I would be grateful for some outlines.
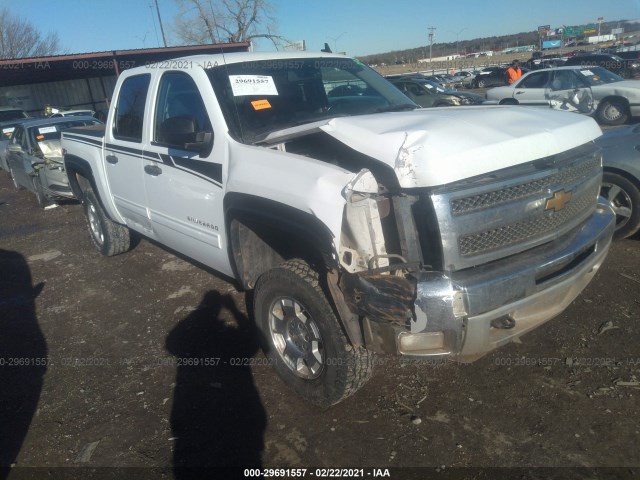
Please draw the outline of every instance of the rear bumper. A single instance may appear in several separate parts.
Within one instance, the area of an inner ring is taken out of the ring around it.
[[[377,351],[415,357],[445,356],[464,362],[470,362],[528,332],[561,313],[591,281],[605,258],[610,246],[615,224],[615,216],[607,203],[601,198],[597,209],[586,222],[554,241],[526,252],[479,267],[456,273],[449,277],[437,272],[424,272],[414,275],[416,282],[415,314],[408,328],[395,323],[377,321],[373,318],[364,318],[363,327],[367,347]]]

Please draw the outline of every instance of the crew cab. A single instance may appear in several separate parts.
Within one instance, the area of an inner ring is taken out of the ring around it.
[[[616,218],[607,202],[598,197],[602,175],[601,155],[593,140],[602,133],[592,118],[560,112],[497,106],[422,109],[383,78],[359,61],[338,54],[293,53],[240,53],[190,57],[128,70],[120,74],[105,126],[70,129],[63,133],[64,162],[74,194],[83,204],[93,242],[102,255],[117,255],[130,249],[131,230],[235,279],[238,285],[253,292],[253,316],[264,339],[264,351],[283,381],[317,405],[330,406],[358,390],[372,374],[374,353],[420,358],[451,358],[462,362],[473,360],[527,332],[563,311],[596,274],[609,248]]]

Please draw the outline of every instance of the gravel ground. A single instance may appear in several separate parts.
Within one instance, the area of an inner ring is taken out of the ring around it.
[[[364,477],[376,474],[371,468],[391,468],[391,478],[428,478],[425,472],[447,479],[446,473],[496,479],[499,471],[513,478],[592,478],[593,467],[626,467],[605,472],[621,479],[639,473],[640,461],[640,244],[637,238],[617,242],[595,280],[565,313],[511,344],[471,364],[401,361],[391,357],[379,357],[373,379],[357,394],[329,410],[318,410],[289,391],[272,371],[259,349],[246,314],[245,297],[228,280],[202,270],[143,239],[132,252],[109,259],[99,256],[90,242],[80,204],[66,204],[50,210],[38,210],[34,194],[15,190],[7,175],[0,171],[0,358],[0,478],[90,478],[90,474],[127,478],[225,478],[210,471],[189,475],[179,466],[254,466],[309,469],[304,478],[323,475],[314,468],[365,467]],[[211,359],[208,365],[189,366],[192,358]],[[541,470],[537,467],[573,467],[585,470]],[[1,470],[17,452],[14,469]],[[526,470],[482,470],[494,467],[517,467]],[[403,470],[399,467],[427,467],[431,470]]]

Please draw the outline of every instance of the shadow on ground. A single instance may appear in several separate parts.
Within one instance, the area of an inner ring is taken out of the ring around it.
[[[176,357],[177,375],[171,418],[171,425],[175,442],[173,463],[176,479],[195,478],[193,468],[210,467],[260,467],[262,463],[261,456],[264,446],[263,437],[266,426],[266,413],[254,384],[251,369],[246,359],[251,359],[259,348],[258,336],[252,322],[240,312],[230,296],[211,291],[205,294],[198,308],[181,321],[169,334],[166,340],[166,349]],[[230,313],[237,325],[223,320],[220,314],[225,310]]]
[[[24,257],[17,252],[0,249],[0,480],[5,479],[8,475],[10,466],[15,463],[37,407],[43,384],[43,378],[47,368],[47,344],[39,327],[34,304],[35,299],[42,290],[43,283],[33,287],[30,270]]]

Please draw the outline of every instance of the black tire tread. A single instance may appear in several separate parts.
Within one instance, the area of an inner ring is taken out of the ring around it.
[[[374,353],[362,347],[355,347],[347,342],[346,348],[349,356],[350,363],[354,368],[347,370],[347,376],[339,382],[338,386],[343,389],[343,394],[335,403],[345,399],[352,395],[362,387],[373,375]],[[314,270],[304,261],[297,259],[293,259],[284,263],[282,267],[294,273],[315,289],[318,295],[324,297],[327,304],[327,308],[331,308],[329,304],[326,300],[326,296],[321,286],[318,273]]]
[[[124,226],[112,221],[105,213],[97,197],[92,189],[88,189],[85,193],[85,197],[84,204],[88,201],[95,205],[99,217],[102,224],[103,233],[105,238],[103,245],[99,245],[91,232],[88,216],[85,211],[85,218],[91,239],[98,250],[105,256],[114,256],[128,251],[131,247],[131,236],[128,227]]]
[[[327,407],[336,404],[357,392],[373,375],[374,353],[364,348],[351,345],[341,331],[344,339],[343,346],[345,350],[345,363],[348,367],[339,370],[332,385],[328,386],[327,395],[321,398],[307,398],[313,403],[322,407]],[[256,292],[267,282],[277,281],[277,269],[285,269],[292,273],[299,279],[312,288],[322,305],[323,310],[336,322],[335,329],[340,327],[322,287],[319,274],[304,261],[299,259],[293,259],[285,262],[279,266],[263,274],[259,279],[256,286]]]

